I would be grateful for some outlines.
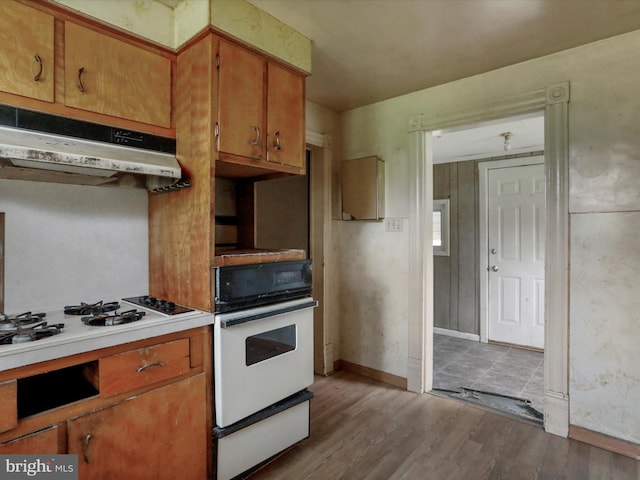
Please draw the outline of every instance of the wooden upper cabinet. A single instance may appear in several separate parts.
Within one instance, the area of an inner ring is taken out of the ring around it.
[[[224,169],[226,175],[249,176],[276,171],[297,174],[304,173],[305,164],[304,123],[304,77],[278,65],[243,47],[221,39],[219,43],[218,67],[218,160],[247,167],[254,167],[261,170]]]
[[[264,59],[243,48],[221,40],[219,46],[219,95],[218,99],[219,127],[218,149],[221,155],[227,154],[236,155],[256,160],[264,160],[265,132],[265,106],[264,102],[265,80],[265,64]]]
[[[305,165],[305,141],[304,78],[273,63],[268,63],[267,128],[267,149],[268,153],[267,160],[276,163],[304,169]]]
[[[67,106],[163,127],[171,127],[171,63],[170,59],[156,53],[70,22],[65,22],[65,83],[64,101]]]
[[[14,1],[2,1],[0,20],[0,90],[6,92],[49,102],[54,102],[54,17],[50,15]]]

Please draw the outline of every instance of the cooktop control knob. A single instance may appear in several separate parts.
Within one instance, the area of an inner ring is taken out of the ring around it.
[[[175,309],[175,303],[167,300],[162,299],[158,299],[156,304],[157,308],[163,311],[171,311]]]

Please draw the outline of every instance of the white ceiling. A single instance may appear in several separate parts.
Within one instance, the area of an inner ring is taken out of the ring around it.
[[[433,132],[433,163],[441,163],[498,157],[526,152],[540,151],[544,149],[544,119],[543,112],[535,114],[512,117],[508,119],[485,122],[453,129]],[[510,133],[508,150],[505,149],[505,133]]]
[[[492,70],[619,34],[640,29],[640,0],[247,0],[312,39],[312,74],[306,81],[306,96],[308,100],[339,112]],[[535,119],[514,119],[505,124],[492,124],[446,134],[434,140],[435,162],[504,154],[502,132],[513,132],[511,153],[543,146],[542,116]],[[156,0],[173,8],[184,0]]]
[[[307,99],[338,112],[485,72],[625,32],[640,29],[640,1],[636,0],[248,0],[253,4],[287,24],[312,40],[312,74],[307,83]]]

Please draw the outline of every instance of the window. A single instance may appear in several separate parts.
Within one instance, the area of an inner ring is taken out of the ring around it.
[[[433,255],[445,256],[449,256],[449,199],[445,199],[441,200],[433,200]]]
[[[296,325],[294,324],[251,336],[245,339],[245,347],[246,365],[249,366],[263,361],[296,349],[296,342],[297,338],[296,329]]]

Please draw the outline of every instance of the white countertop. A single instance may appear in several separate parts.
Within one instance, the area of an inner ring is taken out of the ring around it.
[[[120,300],[121,311],[133,309],[146,312],[145,316],[138,321],[114,326],[88,326],[82,323],[82,315],[67,315],[61,310],[47,311],[45,319],[49,325],[62,323],[66,326],[60,334],[34,341],[20,344],[0,345],[0,372],[11,369],[104,348],[209,325],[214,324],[214,314],[197,310],[172,316],[143,308]]]

